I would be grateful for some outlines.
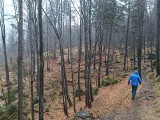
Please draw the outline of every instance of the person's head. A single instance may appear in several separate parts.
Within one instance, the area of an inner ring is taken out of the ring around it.
[[[135,69],[134,74],[138,74],[138,71],[136,70]]]

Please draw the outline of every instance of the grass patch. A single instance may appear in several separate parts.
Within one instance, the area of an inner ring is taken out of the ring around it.
[[[103,84],[101,85],[105,87],[109,85],[110,85],[110,79],[106,76],[104,76],[101,84]]]
[[[13,72],[16,72],[18,68],[17,62],[16,62],[12,64],[11,68]]]
[[[125,72],[123,72],[122,74],[121,72],[121,77],[124,78],[126,78],[129,74]]]
[[[111,79],[110,82],[111,85],[113,85],[119,82],[117,81],[119,80],[113,79]]]
[[[17,85],[13,87],[12,87],[10,91],[10,101],[12,102],[16,100],[16,96],[18,93],[18,85]],[[7,101],[8,97],[8,93],[7,90],[4,94],[4,99],[2,100],[5,100],[6,99]]]
[[[29,98],[29,94],[25,92],[23,93],[23,97],[28,98]]]
[[[30,116],[30,109],[24,109],[24,111],[23,115],[25,116],[25,120],[31,120],[28,118],[30,118],[29,114]]]
[[[152,73],[151,71],[148,75],[150,80],[151,79],[152,79],[154,75],[153,71]]]
[[[14,83],[15,83],[19,82],[17,81],[17,77],[16,76],[12,76],[14,77],[12,78]]]
[[[152,82],[154,84],[158,83],[159,85],[160,81],[160,77],[155,78]]]
[[[39,99],[37,95],[34,99],[34,104],[38,104],[39,103]],[[44,97],[44,103],[46,103],[46,99]]]
[[[78,97],[79,93],[81,97],[82,95],[83,97],[84,93],[82,89],[78,90],[78,86],[76,87],[75,96]]]
[[[53,92],[53,97],[54,99],[58,99],[59,97],[59,93],[56,91]]]
[[[114,85],[114,84],[118,83],[118,80],[114,78],[112,79],[111,79],[106,76],[104,76],[102,82],[102,86],[106,87],[106,86],[110,85]]]
[[[131,66],[130,70],[132,70],[133,71],[138,69],[139,68],[135,66]]]
[[[38,104],[39,103],[39,99],[37,95],[34,99],[34,104]]]
[[[0,120],[14,120],[18,119],[18,115],[17,117],[18,113],[18,109],[16,105],[11,104],[6,106],[1,106],[0,109]]]
[[[97,95],[99,90],[99,88],[97,87],[93,88],[92,91],[93,95]]]
[[[160,78],[157,78],[156,81],[158,83],[160,83]]]
[[[53,86],[57,87],[56,86],[58,85],[59,81],[60,80],[54,80],[53,82]]]

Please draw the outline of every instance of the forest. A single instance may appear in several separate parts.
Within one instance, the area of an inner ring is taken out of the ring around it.
[[[160,116],[160,0],[0,0],[0,120],[89,120],[159,120]],[[135,95],[134,97],[133,79],[131,75],[135,75],[135,71],[139,86],[136,86]]]

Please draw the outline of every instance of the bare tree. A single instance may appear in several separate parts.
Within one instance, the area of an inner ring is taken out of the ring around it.
[[[8,100],[7,103],[10,104],[11,103],[10,92],[10,87],[9,72],[8,61],[7,57],[6,42],[6,35],[5,30],[4,15],[4,1],[3,0],[0,2],[1,14],[0,24],[1,28],[1,34],[3,42],[3,46],[5,61],[5,68],[6,76],[7,88],[8,98],[7,96]]]
[[[42,0],[39,0],[38,7],[38,11],[39,27],[39,59],[40,57],[39,62],[39,120],[43,120],[44,118],[43,110],[44,108],[44,104],[43,106],[44,100],[44,73],[43,75],[44,68],[43,53],[43,31],[42,16]]]
[[[123,67],[124,71],[126,71],[126,61],[128,61],[127,57],[128,59],[128,46],[129,36],[129,32],[130,18],[130,0],[128,3],[128,13],[127,26],[127,31],[125,45],[125,49],[124,62],[124,69]]]
[[[72,33],[72,29],[70,28],[72,28],[71,23],[71,16],[72,18],[71,14],[72,16],[71,7],[71,2],[70,0],[69,7],[69,31],[70,45],[70,55],[71,69],[71,76],[72,82],[73,96],[73,101],[74,105],[73,103],[74,107],[74,111],[76,114],[76,110],[75,97],[75,86],[74,83],[75,85],[74,80],[73,65],[73,61],[74,63],[73,59],[73,55],[72,51],[73,53],[72,48],[72,38],[71,37]]]
[[[34,89],[33,85],[35,73],[35,45],[34,34],[33,21],[34,23],[33,18],[34,20],[33,16],[33,12],[31,11],[34,11],[33,6],[35,5],[32,5],[30,0],[28,0],[28,5],[29,15],[28,24],[29,36],[30,42],[29,40],[30,44],[30,62],[31,60],[30,69],[30,76],[31,82],[30,80],[30,85],[31,89],[30,87],[31,97],[31,112],[32,120],[36,119],[34,117],[34,94],[33,89]]]
[[[80,69],[81,64],[81,60],[82,48],[82,23],[83,25],[82,21],[83,23],[82,16],[82,0],[80,0],[80,27],[79,25],[80,29],[79,36],[79,40],[78,51],[79,49],[78,54],[78,58],[79,56],[78,61],[78,97],[80,102],[81,98],[80,95],[81,97],[80,92],[80,88],[81,90],[80,83],[80,71],[81,67]]]
[[[157,1],[157,33],[156,46],[156,68],[157,76],[160,75],[160,60],[159,56],[160,52],[159,49],[160,51],[159,47],[160,43],[160,1],[158,0]]]
[[[139,31],[138,38],[139,36],[138,41],[137,55],[138,57],[138,63],[139,73],[141,77],[141,66],[142,52],[143,38],[143,29],[144,23],[143,25],[144,17],[144,4],[145,4],[144,0],[138,0],[138,15],[139,19],[138,22],[139,24],[138,33]]]
[[[24,47],[24,42],[23,27],[23,0],[18,0],[19,14],[18,30],[18,120],[23,120],[23,83],[22,79],[23,71],[23,63]]]

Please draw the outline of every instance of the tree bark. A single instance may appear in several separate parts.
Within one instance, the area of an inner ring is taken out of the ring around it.
[[[39,93],[39,120],[43,120],[44,118],[43,110],[44,108],[44,104],[43,106],[44,100],[44,73],[43,75],[44,68],[43,53],[43,32],[42,17],[42,0],[39,0],[38,6],[38,10],[39,26],[39,57],[40,57],[39,61],[40,59],[39,64],[39,86],[40,84]]]
[[[7,89],[7,99],[8,99],[7,103],[10,104],[11,103],[10,90],[10,86],[9,73],[8,60],[7,56],[6,43],[6,35],[5,30],[4,15],[4,1],[2,0],[0,5],[1,7],[1,20],[0,21],[1,25],[0,23],[1,27],[1,34],[3,43],[3,47],[5,60],[5,69],[6,75]]]
[[[125,59],[128,58],[128,48],[127,50],[128,46],[129,35],[129,31],[130,19],[130,0],[129,2],[128,9],[128,13],[127,26],[127,31],[125,45],[125,49],[124,62],[124,68],[123,68],[125,72],[126,70],[126,61],[129,61]]]
[[[160,1],[158,0],[157,1],[157,33],[156,46],[156,72],[158,77],[160,74],[160,56],[159,58],[160,50],[159,52],[160,48],[159,50],[160,42]]]
[[[23,0],[19,0],[18,2],[19,10],[19,16],[18,31],[18,120],[23,120],[23,83],[22,79],[23,73],[23,63],[24,47],[24,42],[23,27]]]

